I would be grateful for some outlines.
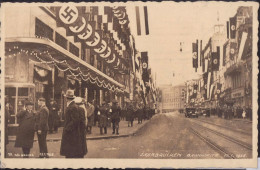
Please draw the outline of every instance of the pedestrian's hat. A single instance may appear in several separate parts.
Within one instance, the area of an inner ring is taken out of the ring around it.
[[[40,101],[45,102],[46,101],[44,97],[43,99],[42,97],[37,100]]]
[[[75,97],[74,102],[77,104],[82,104],[82,98],[80,97]]]
[[[25,101],[25,106],[29,105],[33,105],[35,104],[31,101]]]
[[[66,95],[67,98],[70,99],[74,99],[75,98],[74,93],[74,91],[72,90],[67,90]]]

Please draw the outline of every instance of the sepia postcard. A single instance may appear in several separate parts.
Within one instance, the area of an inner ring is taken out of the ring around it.
[[[193,2],[129,2],[124,2],[38,3],[2,3],[1,8],[1,129],[1,168],[184,168],[257,168],[257,146],[258,132],[257,128],[258,112],[258,58],[257,54],[258,30],[258,2],[207,2],[203,1]]]

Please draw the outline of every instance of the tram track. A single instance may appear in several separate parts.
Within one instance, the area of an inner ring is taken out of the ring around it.
[[[209,124],[222,128],[226,130],[227,130],[240,133],[245,135],[252,136],[252,133],[241,130],[236,129],[226,126],[225,126],[211,122],[210,122],[203,120],[197,119],[192,121],[198,121]]]
[[[252,155],[252,145],[249,144],[242,141],[238,139],[233,138],[217,131],[203,126],[193,122],[194,123],[192,127],[190,127],[190,131],[197,136],[206,143],[214,150],[221,154],[222,157],[229,159],[236,159],[241,158],[241,155],[248,155],[245,157],[251,157]]]

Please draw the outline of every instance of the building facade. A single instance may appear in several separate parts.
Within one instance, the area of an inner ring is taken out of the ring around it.
[[[182,85],[174,86],[169,85],[167,86],[160,87],[160,89],[162,92],[162,97],[161,101],[162,103],[161,108],[162,106],[162,112],[170,112],[182,109],[184,108],[185,100],[184,95],[186,86],[184,85]]]
[[[64,119],[64,112],[66,108],[66,91],[70,89],[74,90],[76,96],[80,96],[87,101],[94,101],[95,105],[100,105],[103,101],[110,102],[114,99],[119,101],[120,106],[123,106],[125,100],[129,99],[129,94],[133,86],[131,73],[132,67],[131,62],[131,52],[132,48],[129,47],[128,38],[130,34],[129,29],[126,25],[122,26],[113,14],[112,7],[103,7],[110,11],[105,14],[100,14],[97,7],[90,7],[78,8],[79,12],[81,9],[85,16],[88,16],[89,23],[92,23],[92,33],[95,29],[95,34],[88,37],[93,39],[92,43],[96,44],[96,33],[103,38],[104,42],[100,40],[99,45],[95,48],[86,42],[79,40],[74,33],[76,26],[67,27],[59,21],[59,16],[60,7],[32,6],[26,6],[17,8],[7,8],[5,15],[5,29],[5,35],[4,39],[5,43],[5,102],[10,104],[10,126],[17,126],[16,114],[20,112],[24,107],[25,100],[29,100],[35,103],[40,96],[45,98],[48,106],[50,99],[54,99],[58,102],[60,110],[61,118]],[[99,20],[106,15],[110,17],[111,21]],[[114,55],[104,56],[112,50]],[[113,24],[113,28],[107,26]],[[101,48],[103,44],[107,48]],[[84,35],[84,38],[88,35]]]

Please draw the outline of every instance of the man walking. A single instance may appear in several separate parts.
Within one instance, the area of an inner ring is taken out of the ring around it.
[[[104,134],[108,134],[107,133],[108,117],[106,104],[107,103],[103,102],[101,107],[100,108],[99,123],[100,133],[102,136],[103,132],[103,128],[104,130]]]
[[[48,108],[46,106],[46,102],[44,98],[39,98],[38,103],[39,109],[37,114],[36,123],[36,130],[38,138],[39,147],[40,149],[40,153],[39,157],[42,158],[46,158],[50,157],[48,155],[47,144],[46,140],[48,129],[49,131],[48,122],[49,111]]]
[[[84,109],[80,108],[79,105],[83,102],[77,99],[76,101],[72,100],[75,98],[73,90],[68,90],[66,94],[67,100],[67,108],[65,113],[65,117],[64,128],[63,130],[61,143],[60,154],[66,157],[67,158],[83,158],[87,151],[85,132],[85,127],[84,129],[85,123],[85,118]]]
[[[115,131],[118,136],[119,134],[119,128],[120,116],[121,110],[117,104],[117,101],[115,100],[113,100],[111,110],[111,118],[113,126],[113,130],[112,134],[115,134]]]

